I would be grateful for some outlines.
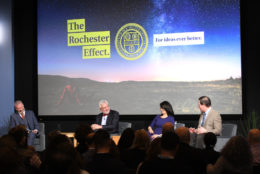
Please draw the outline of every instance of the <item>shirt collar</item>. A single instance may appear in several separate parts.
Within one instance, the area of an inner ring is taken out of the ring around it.
[[[24,115],[25,115],[25,111],[24,109],[23,114]],[[18,112],[19,115],[22,116],[22,114],[21,114]]]
[[[211,108],[212,107],[208,108],[209,109],[205,112],[206,116],[207,116],[211,109]]]

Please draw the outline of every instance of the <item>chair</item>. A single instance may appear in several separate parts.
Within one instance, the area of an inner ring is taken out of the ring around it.
[[[39,123],[39,128],[38,133],[35,138],[34,141],[34,145],[33,145],[36,151],[43,151],[45,148],[45,124],[43,123]]]
[[[236,135],[237,131],[237,125],[235,124],[222,124],[222,133],[220,137],[229,137],[229,138]]]
[[[229,140],[231,137],[236,136],[237,130],[237,126],[236,124],[226,123],[224,124],[222,124],[222,131],[221,135],[217,137],[217,142],[215,146],[215,150],[217,151],[221,151],[221,150],[224,146]]]
[[[131,128],[132,127],[132,123],[130,122],[119,122],[119,134],[121,135],[123,131],[127,128]]]
[[[75,137],[75,132],[61,132],[61,134],[66,135],[72,142],[74,147],[77,147],[77,141]]]
[[[176,129],[180,127],[185,127],[185,123],[179,123],[175,122],[174,129]]]
[[[128,122],[119,122],[119,132],[114,134],[110,134],[111,137],[114,141],[116,145],[117,145],[121,135],[123,131],[127,128],[131,128],[132,127],[132,123]]]

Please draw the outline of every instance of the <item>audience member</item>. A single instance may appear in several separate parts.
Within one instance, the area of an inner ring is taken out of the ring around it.
[[[174,126],[174,112],[171,105],[168,101],[164,101],[160,103],[160,108],[161,114],[156,116],[153,120],[152,122],[148,127],[148,131],[152,139],[157,138],[155,137],[161,136],[162,132],[162,129],[163,125],[167,122],[171,122]]]
[[[125,156],[121,156],[121,159],[131,171],[135,171],[139,163],[145,160],[146,156],[146,151],[150,143],[150,138],[147,132],[143,129],[138,129],[140,130],[136,130],[135,133],[133,143],[131,147],[129,149],[125,154]]]
[[[94,134],[96,133],[92,132],[88,134],[86,141],[88,145],[88,150],[82,154],[82,156],[84,160],[84,165],[85,167],[87,163],[88,164],[91,160],[92,161],[93,158],[96,152],[95,148],[94,139]]]
[[[115,158],[120,159],[120,152],[114,140],[111,138],[110,141],[110,151],[111,155]]]
[[[214,134],[219,135],[221,134],[222,126],[222,120],[220,114],[211,107],[211,102],[210,98],[206,96],[203,96],[199,98],[198,102],[198,106],[201,112],[200,118],[198,124],[198,129],[190,128],[190,130],[192,137],[191,144],[196,147],[201,149],[204,148],[204,142],[203,140],[205,133],[209,132],[213,132]]]
[[[118,142],[118,145],[117,145],[120,151],[120,152],[130,148],[131,144],[132,145],[134,138],[135,133],[134,129],[130,128],[126,128],[122,133]]]
[[[110,134],[114,133],[118,133],[119,119],[119,114],[117,111],[113,110],[110,109],[109,104],[107,100],[102,100],[99,102],[99,106],[101,113],[97,115],[95,123],[91,125],[91,128],[95,131],[99,129],[103,129],[108,131]]]
[[[17,147],[22,148],[26,148],[28,147],[27,142],[28,132],[26,128],[26,126],[21,124],[22,125],[18,125],[12,128],[8,131],[8,135],[12,136],[16,142],[17,143]]]
[[[52,138],[50,140],[48,144],[48,148],[47,146],[48,149],[56,148],[56,146],[62,143],[69,143],[73,145],[73,144],[70,138],[63,134],[58,134],[56,135]]]
[[[168,131],[174,132],[174,124],[171,122],[165,122],[167,123],[163,124],[162,129],[162,134],[166,132],[170,132]]]
[[[8,141],[10,141],[6,139],[4,140],[1,140],[0,151],[0,173],[3,174],[26,174],[30,173],[25,168],[23,159],[19,153],[13,148],[8,146],[9,142],[3,142],[6,140]]]
[[[188,144],[189,146],[190,142],[190,133],[188,128],[184,127],[180,127],[175,130],[175,131],[179,138],[180,138],[180,142],[183,143]]]
[[[25,125],[21,124],[14,127],[9,130],[8,135],[12,136],[16,142],[16,151],[20,156],[25,167],[28,172],[29,173],[33,174],[34,173],[38,173],[41,165],[41,161],[39,156],[38,155],[38,154],[32,146],[28,146],[27,144],[27,140],[28,132]]]
[[[178,162],[183,163],[190,167],[195,174],[201,174],[204,170],[205,172],[204,168],[205,164],[203,163],[204,159],[202,155],[202,150],[194,147],[190,146],[190,133],[189,128],[185,127],[180,127],[175,130],[175,131],[178,136],[180,140],[179,148],[177,152],[175,157]]]
[[[46,156],[43,167],[42,168],[42,173],[45,174],[55,174],[60,173],[77,174],[87,174],[89,173],[81,168],[83,167],[79,164],[83,163],[80,161],[79,154],[73,146],[72,142],[65,141],[58,144],[54,147],[49,146],[47,150],[46,151]]]
[[[93,131],[90,126],[91,125],[85,124],[80,124],[76,129],[75,133],[75,137],[78,143],[76,149],[80,154],[81,154],[85,153],[88,149],[88,145],[86,141],[87,141],[87,137],[89,133],[93,132]]]
[[[161,151],[159,155],[155,158],[150,160],[144,161],[142,165],[140,165],[137,171],[137,174],[153,174],[164,173],[168,173],[170,172],[179,174],[179,173],[183,174],[184,173],[192,173],[192,171],[183,163],[178,162],[178,161],[175,157],[176,152],[178,151],[179,143],[179,139],[177,135],[175,133],[171,132],[166,132],[162,134],[161,141]]]
[[[260,130],[258,129],[251,129],[248,134],[248,141],[250,145],[251,150],[253,155],[253,165],[255,165],[260,166]]]
[[[228,141],[221,151],[221,154],[217,161],[214,165],[210,164],[207,165],[207,174],[232,173],[247,174],[251,172],[252,166],[252,155],[249,144],[246,140],[246,139],[240,136],[234,136]]]
[[[205,148],[202,152],[205,159],[205,163],[207,164],[211,163],[209,164],[215,164],[220,155],[220,153],[214,150],[215,144],[216,146],[217,139],[216,135],[214,133],[210,132],[209,132],[205,134],[204,139],[204,143],[206,147]]]
[[[120,154],[120,158],[123,162],[126,157],[127,157],[129,149],[132,145],[134,140],[135,133],[134,129],[130,128],[126,128],[122,133],[118,142],[118,145],[117,146],[119,150]]]
[[[61,131],[57,130],[53,130],[47,134],[47,145],[48,147],[50,143],[56,139],[56,136],[61,135]]]
[[[144,160],[149,160],[147,161],[154,159],[160,154],[161,150],[161,137],[156,137],[158,138],[153,139],[148,147],[146,151],[146,159]]]
[[[127,173],[126,166],[118,159],[114,157],[111,153],[111,139],[109,134],[107,130],[101,129],[100,129],[96,131],[94,137],[94,141],[96,152],[96,153],[93,158],[93,160],[89,162],[86,166],[86,170],[93,174],[113,173],[114,174],[123,174]]]
[[[50,131],[47,135],[46,143],[46,147],[43,151],[39,152],[38,153],[40,157],[41,160],[44,161],[46,153],[46,149],[48,148],[52,141],[54,141],[56,138],[56,136],[61,135],[61,131],[57,130],[54,130]]]
[[[7,147],[11,147],[9,148],[15,149],[17,148],[17,144],[16,141],[13,136],[7,134],[0,137],[0,147],[5,147],[5,146]]]

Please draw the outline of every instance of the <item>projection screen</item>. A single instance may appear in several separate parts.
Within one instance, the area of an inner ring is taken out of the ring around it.
[[[240,0],[234,0],[166,0],[162,1],[156,0],[60,0],[56,1],[50,0],[38,0],[37,32],[38,74],[38,107],[39,115],[94,115],[99,112],[98,103],[100,99],[108,99],[111,108],[119,111],[121,115],[147,115],[160,113],[159,103],[166,100],[171,103],[176,114],[199,114],[198,98],[205,95],[210,97],[212,101],[212,106],[222,114],[242,114],[241,50],[240,19]]]

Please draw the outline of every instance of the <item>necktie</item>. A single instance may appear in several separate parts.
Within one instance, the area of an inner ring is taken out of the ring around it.
[[[203,118],[202,119],[201,126],[203,126],[205,121],[206,115],[206,113],[203,113]]]
[[[25,118],[25,116],[22,112],[21,118],[22,117],[23,120]]]

